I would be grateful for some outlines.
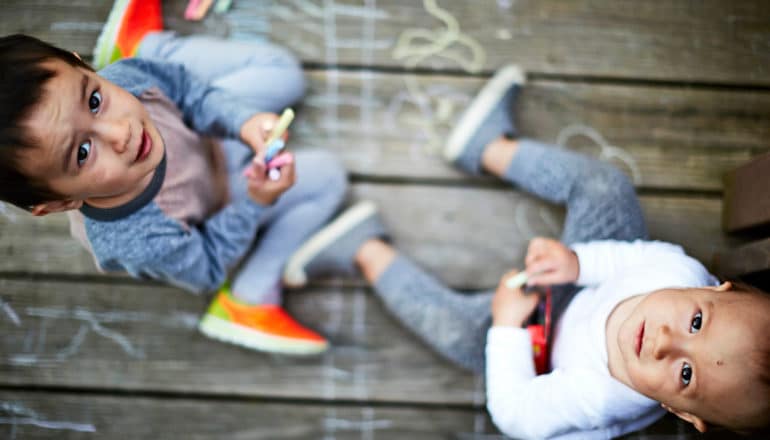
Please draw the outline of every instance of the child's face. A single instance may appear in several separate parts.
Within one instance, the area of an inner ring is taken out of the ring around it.
[[[54,191],[73,201],[86,201],[100,207],[115,206],[126,202],[140,193],[146,186],[163,156],[164,146],[161,138],[144,107],[134,96],[91,71],[71,66],[61,60],[51,60],[44,65],[54,70],[57,74],[45,84],[42,99],[25,122],[26,133],[37,147],[25,151],[20,161],[23,173],[42,180]],[[46,212],[56,211],[54,202]]]
[[[758,323],[764,320],[763,311],[755,308],[747,295],[724,291],[730,284],[714,288],[666,289],[650,293],[639,302],[619,328],[617,340],[622,358],[622,365],[633,388],[645,395],[659,401],[685,420],[691,421],[700,429],[704,427],[703,420],[714,423],[723,424],[737,414],[752,413],[748,409],[765,398],[754,385],[755,372],[750,369],[746,360],[760,332]]]

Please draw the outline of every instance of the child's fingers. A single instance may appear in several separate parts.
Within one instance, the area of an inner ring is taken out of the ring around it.
[[[525,264],[529,265],[533,263],[539,259],[547,255],[549,247],[548,246],[548,240],[542,237],[534,237],[530,242],[528,246],[527,253],[525,260]]]

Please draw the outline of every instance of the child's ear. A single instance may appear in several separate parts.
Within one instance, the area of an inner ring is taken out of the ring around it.
[[[714,290],[718,292],[723,292],[731,290],[732,286],[732,282],[726,281],[724,282],[718,286],[712,286],[707,288]]]
[[[681,419],[692,424],[699,432],[703,433],[707,431],[708,427],[704,420],[688,412],[676,410],[664,404],[661,404],[663,408],[675,415]]]
[[[56,201],[46,202],[33,206],[29,211],[35,216],[43,216],[51,213],[62,212],[75,209],[79,209],[83,205],[83,200],[63,200],[61,201]]]

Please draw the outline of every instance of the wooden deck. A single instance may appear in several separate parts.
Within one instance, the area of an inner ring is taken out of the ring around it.
[[[588,153],[620,165],[636,182],[653,238],[679,243],[709,267],[714,253],[757,237],[724,235],[720,229],[722,173],[770,149],[770,3],[760,0],[737,2],[714,0],[690,2],[615,0],[379,1],[300,0],[255,2],[236,0],[228,13],[190,24],[181,18],[186,1],[164,1],[167,27],[186,33],[204,33],[235,38],[267,38],[291,48],[303,61],[311,87],[293,129],[292,147],[324,147],[339,153],[352,175],[352,199],[371,198],[379,204],[398,247],[452,285],[463,288],[490,287],[509,266],[521,266],[525,243],[535,234],[558,236],[564,212],[489,179],[468,178],[442,162],[439,152],[449,128],[495,68],[514,61],[529,72],[530,81],[522,95],[519,122],[524,134]],[[320,358],[300,359],[260,354],[208,340],[194,330],[207,301],[174,288],[96,272],[90,258],[69,235],[65,216],[36,219],[10,207],[1,207],[0,230],[0,436],[6,438],[48,438],[483,439],[502,438],[485,413],[483,381],[441,361],[400,327],[359,280],[334,280],[286,295],[289,309],[299,320],[329,336],[334,348]],[[112,3],[93,0],[5,0],[0,7],[0,33],[25,32],[88,55]],[[630,438],[701,438],[691,429],[669,418]]]

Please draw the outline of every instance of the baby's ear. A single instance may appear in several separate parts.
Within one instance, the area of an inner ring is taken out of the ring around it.
[[[717,286],[709,286],[705,288],[708,289],[713,290],[719,292],[724,292],[728,291],[732,289],[732,283],[728,281],[726,281],[721,284]]]
[[[666,405],[661,404],[663,408],[667,410],[681,419],[692,424],[699,432],[703,433],[707,431],[708,427],[704,420],[688,412],[676,410]]]
[[[30,212],[35,216],[42,216],[53,213],[66,211],[80,208],[83,204],[83,200],[64,200],[58,201],[45,202],[31,207]]]

